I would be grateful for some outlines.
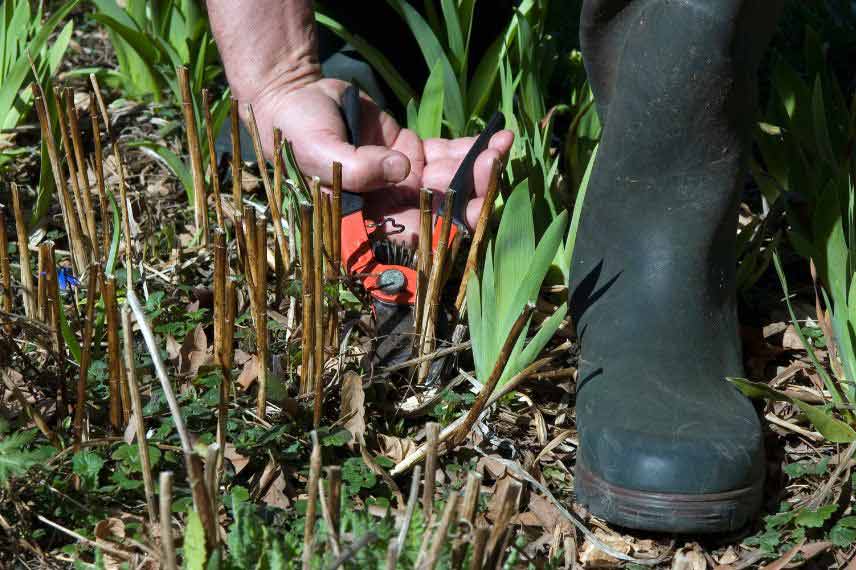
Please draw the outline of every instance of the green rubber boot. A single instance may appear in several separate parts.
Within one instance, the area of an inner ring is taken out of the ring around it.
[[[743,185],[755,105],[755,71],[773,31],[782,0],[585,0],[581,26],[583,55],[604,128],[583,211],[572,272],[571,309],[581,345],[580,379],[576,405],[580,444],[576,467],[577,499],[594,514],[616,524],[639,529],[674,532],[717,532],[738,529],[758,512],[763,492],[764,458],[761,427],[754,407],[724,378],[743,375],[735,292],[737,207],[739,192]]]

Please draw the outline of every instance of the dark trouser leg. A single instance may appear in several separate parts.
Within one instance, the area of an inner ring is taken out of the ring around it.
[[[594,513],[616,523],[638,528],[684,532],[731,530],[744,524],[759,508],[764,473],[761,429],[754,408],[724,378],[743,374],[736,316],[735,275],[736,210],[750,145],[749,130],[754,117],[755,71],[775,24],[780,0],[586,0],[581,27],[583,54],[605,128],[584,207],[573,268],[571,308],[582,346],[577,412],[581,446],[577,466],[577,489],[580,500]]]

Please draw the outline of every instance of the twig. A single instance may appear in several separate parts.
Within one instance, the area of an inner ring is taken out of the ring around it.
[[[319,495],[319,501],[321,505],[322,516],[328,531],[328,539],[333,555],[337,558],[340,554],[340,549],[338,527],[334,525],[331,512],[330,502],[327,496],[328,492],[325,489],[324,480],[320,480],[318,489]]]
[[[323,290],[324,286],[323,267],[323,208],[322,203],[323,197],[320,187],[320,181],[316,176],[311,183],[313,202],[313,230],[312,234],[313,254],[313,285],[314,351],[313,356],[314,388],[315,398],[314,402],[313,425],[317,430],[321,419],[324,395],[323,391],[324,353],[324,323],[323,319],[324,309]],[[308,322],[303,324],[308,327]]]
[[[60,448],[61,444],[59,439],[56,435],[50,428],[44,418],[38,410],[32,407],[18,387],[13,382],[11,376],[11,369],[0,370],[5,385],[11,391],[13,396],[24,411],[33,421],[36,426],[53,446]]]
[[[67,184],[51,127],[51,123],[43,93],[38,84],[33,83],[35,93],[34,104],[37,111],[41,127],[41,135],[47,149],[56,188],[59,193],[59,200],[68,236],[71,243],[72,264],[76,274],[82,274],[86,264],[86,251],[83,243],[79,221],[69,194]]]
[[[377,371],[380,374],[386,374],[409,368],[413,366],[427,361],[431,361],[442,358],[446,356],[471,349],[473,343],[469,340],[457,345],[437,350],[429,354],[415,358],[407,360],[403,362],[382,368]]]
[[[199,137],[190,86],[189,71],[186,66],[177,67],[177,72],[182,101],[182,108],[186,131],[194,193],[194,220],[197,232],[202,232],[202,241],[203,245],[208,245],[208,228],[206,192]]]
[[[420,356],[424,356],[433,350],[437,319],[440,311],[440,298],[442,294],[446,258],[449,250],[448,245],[451,228],[451,215],[445,215],[443,219],[432,266],[425,299],[426,306],[421,329],[422,338]],[[422,362],[419,367],[418,382],[423,383],[427,377],[430,370],[430,362]],[[450,190],[445,195],[444,211],[451,212],[455,193]]]
[[[256,242],[257,252],[256,256],[257,268],[255,288],[256,323],[256,339],[259,364],[258,375],[257,414],[261,417],[265,417],[267,402],[268,367],[269,353],[268,349],[267,302],[267,271],[266,258],[267,244],[266,221],[265,216],[259,216],[256,221]]]
[[[101,139],[100,126],[96,107],[97,103],[95,93],[90,91],[89,100],[89,112],[91,121],[94,152],[93,168],[96,178],[96,185],[98,192],[102,226],[102,244],[101,253],[105,257],[110,247],[110,221],[107,216],[108,210],[106,195],[106,187],[103,166],[103,152]],[[99,261],[103,261],[107,258],[103,258]]]
[[[414,345],[417,356],[421,356],[423,351],[422,346],[422,324],[424,319],[425,299],[427,293],[429,277],[431,273],[432,257],[432,215],[433,193],[428,188],[421,188],[419,196],[419,202],[420,222],[418,240],[416,298],[414,326],[416,332]]]
[[[84,440],[84,429],[86,405],[86,393],[88,374],[91,362],[92,348],[92,341],[95,317],[95,306],[97,301],[98,283],[101,278],[101,269],[100,262],[90,265],[87,290],[86,312],[81,349],[81,356],[74,419],[75,445],[79,446]]]
[[[421,466],[417,465],[414,469],[406,508],[401,527],[395,541],[395,557],[388,559],[387,570],[394,570],[400,557],[405,542],[418,500],[418,494],[421,478]]]
[[[302,566],[304,570],[310,570],[312,558],[314,551],[315,523],[316,525],[318,486],[321,468],[321,449],[318,440],[317,434],[314,430],[311,434],[311,438],[313,446],[310,458],[309,475],[307,490],[307,504],[306,509],[302,558]]]
[[[74,97],[72,89],[66,89],[65,94],[66,112],[70,130],[76,168],[79,179],[79,186],[83,202],[85,226],[91,244],[93,260],[99,260],[101,256],[98,235],[95,220],[94,210],[86,167],[85,152],[79,122],[79,117],[74,102]]]
[[[341,556],[336,559],[328,566],[328,570],[336,570],[343,564],[354,556],[358,551],[367,546],[374,543],[378,538],[377,533],[370,531],[363,535],[348,548]]]
[[[104,302],[105,321],[107,332],[107,361],[110,372],[109,381],[109,419],[111,428],[114,433],[120,433],[123,427],[124,409],[121,389],[123,368],[119,353],[119,322],[116,295],[116,282],[113,275],[106,275],[104,282],[103,294]]]
[[[491,396],[484,409],[487,409],[507,394],[515,390],[526,380],[551,361],[552,357],[545,357],[535,362],[519,373],[506,383]],[[390,471],[390,475],[395,476],[404,472],[423,460],[426,454],[426,445],[423,444],[403,459]],[[440,443],[446,442],[463,423],[470,412],[459,417],[441,431],[439,438]]]
[[[221,198],[219,174],[217,166],[216,150],[215,145],[215,138],[213,130],[213,121],[210,108],[210,94],[208,89],[202,89],[202,105],[205,122],[205,127],[207,142],[209,153],[209,169],[217,223],[220,228],[224,228],[224,218]]]
[[[114,547],[104,540],[92,540],[49,519],[41,515],[36,514],[36,519],[49,526],[67,535],[84,544],[104,551],[123,560],[130,558],[130,554],[126,551]]]
[[[471,529],[475,529],[475,521],[482,480],[482,476],[476,472],[472,471],[468,473],[463,497],[459,509],[459,520],[466,521]],[[451,568],[459,568],[463,562],[466,552],[467,542],[461,538],[457,538],[452,553],[452,557]]]
[[[505,491],[503,495],[499,514],[493,524],[486,549],[487,555],[487,559],[484,565],[488,568],[493,568],[499,565],[505,552],[505,544],[509,530],[508,527],[513,517],[516,513],[518,509],[518,500],[522,490],[522,485],[513,480],[505,487]]]
[[[534,308],[534,303],[528,303],[514,322],[496,360],[494,367],[482,390],[480,391],[467,416],[450,440],[452,446],[459,445],[467,435],[486,405],[502,375],[505,367],[518,338],[524,329]]]
[[[3,310],[9,313],[13,313],[13,298],[11,281],[11,265],[8,251],[9,245],[6,229],[6,209],[0,204],[0,279],[2,288],[3,304]],[[22,267],[22,274],[29,269]],[[11,326],[6,329],[11,333]]]
[[[331,530],[334,530],[338,534],[338,530],[340,526],[341,493],[342,485],[342,469],[338,466],[332,466],[327,469],[327,479],[329,486],[328,500],[330,515],[330,522]]]
[[[156,505],[153,480],[141,398],[137,381],[133,350],[133,336],[130,311],[126,305],[122,311],[122,326],[124,338],[125,363],[136,432],[140,462],[146,499],[146,503],[149,521],[153,528],[157,525]]]
[[[165,570],[177,570],[176,554],[172,530],[172,497],[173,475],[172,471],[160,472],[160,497],[159,495],[161,539],[163,558],[163,563]]]
[[[433,512],[434,490],[435,484],[438,453],[438,443],[440,427],[438,423],[434,422],[430,422],[425,425],[426,441],[425,479],[423,489],[422,502],[423,512],[426,520],[430,522]]]
[[[473,236],[455,303],[455,307],[459,320],[463,314],[468,282],[471,274],[477,270],[478,262],[481,252],[481,246],[483,242],[496,198],[501,170],[501,161],[493,160],[491,167],[491,174],[488,186]]]
[[[13,182],[10,185],[12,204],[15,218],[18,250],[20,258],[20,273],[22,288],[22,295],[25,314],[28,318],[35,318],[37,314],[34,294],[35,294],[33,277],[30,263],[29,246],[26,225],[17,184]]]
[[[473,539],[473,550],[470,562],[469,570],[482,570],[483,568],[484,553],[487,542],[490,536],[490,530],[487,528],[476,528]]]
[[[303,325],[302,342],[300,389],[301,395],[314,394],[314,375],[312,372],[314,343],[313,294],[314,265],[311,236],[312,216],[312,207],[308,205],[301,205],[301,268],[302,290],[302,321]]]

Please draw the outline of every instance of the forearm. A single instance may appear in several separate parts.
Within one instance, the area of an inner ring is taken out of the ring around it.
[[[317,54],[316,35],[312,0],[207,0],[207,6],[211,24],[234,96],[243,102],[252,103],[269,91],[289,92],[320,78],[320,67]]]

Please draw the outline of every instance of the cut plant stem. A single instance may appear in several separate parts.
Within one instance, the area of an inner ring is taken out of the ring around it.
[[[78,113],[74,101],[74,92],[68,88],[65,93],[66,112],[70,129],[77,173],[79,178],[79,185],[83,202],[85,225],[92,250],[93,261],[101,260],[100,244],[95,219],[95,213],[88,176],[85,157],[85,149],[81,133]]]
[[[256,258],[258,250],[256,246],[256,210],[251,206],[245,206],[243,213],[243,232],[245,240],[246,252],[244,271],[248,286],[252,289],[256,280],[257,267]],[[251,294],[250,300],[254,303],[254,298]]]
[[[480,527],[475,529],[474,533],[472,553],[470,561],[469,570],[483,570],[483,563],[485,547],[490,536],[490,531],[488,528]]]
[[[421,568],[428,570],[434,570],[440,557],[442,551],[446,543],[446,536],[457,508],[457,503],[459,496],[458,492],[453,492],[448,496],[441,520],[432,538],[431,548],[425,561]],[[425,475],[430,476],[430,474]]]
[[[59,200],[65,226],[70,243],[73,269],[76,275],[81,275],[86,265],[87,254],[80,226],[79,219],[75,213],[75,209],[68,191],[67,182],[53,135],[50,118],[42,91],[38,84],[33,84],[35,92],[34,103],[40,122],[42,139],[47,149],[56,188],[59,195]]]
[[[332,193],[331,197],[332,245],[332,261],[333,277],[338,276],[342,270],[341,259],[341,233],[342,211],[342,163],[334,162],[332,166]],[[332,335],[329,343],[335,348],[339,346],[339,311],[337,307],[333,307],[330,312],[331,327]]]
[[[157,511],[149,451],[140,392],[136,377],[136,367],[134,359],[133,333],[130,310],[126,305],[122,310],[122,325],[124,340],[124,350],[126,373],[129,389],[141,468],[148,516],[150,524],[154,527],[157,523]]]
[[[227,412],[227,406],[229,399],[229,388],[231,381],[231,369],[233,365],[234,351],[234,344],[235,288],[234,283],[229,277],[229,273],[225,233],[222,228],[216,228],[213,233],[214,241],[214,348],[216,361],[221,373],[218,409],[218,418],[217,441],[219,449],[218,465],[222,465],[222,460],[225,449],[225,439]]]
[[[505,492],[502,499],[499,515],[494,522],[486,548],[487,558],[485,565],[488,568],[493,568],[497,566],[501,563],[503,557],[507,550],[506,546],[509,530],[509,525],[512,519],[517,512],[518,508],[518,500],[522,490],[522,485],[515,481],[508,484],[505,488]]]
[[[443,287],[443,278],[445,274],[445,264],[448,251],[448,245],[451,228],[451,215],[444,216],[432,264],[425,300],[423,323],[421,327],[422,335],[420,357],[430,353],[434,348],[436,325],[440,309],[440,299]],[[423,384],[430,370],[431,362],[426,361],[419,365],[418,384]],[[446,194],[444,201],[444,211],[451,213],[455,192],[450,190]]]
[[[58,280],[54,252],[54,244],[51,240],[40,244],[39,248],[40,264],[40,281],[43,276],[44,289],[46,293],[44,311],[45,316],[53,335],[53,348],[59,360],[60,371],[60,380],[57,392],[56,410],[59,424],[66,417],[68,404],[69,404],[65,378],[66,347],[62,333],[60,311],[64,311],[59,293]]]
[[[418,501],[418,493],[421,480],[421,466],[417,465],[414,469],[413,473],[403,520],[397,536],[395,540],[396,549],[395,556],[390,558],[387,566],[387,570],[394,570],[400,557]]]
[[[159,489],[160,533],[163,559],[162,557],[162,563],[165,570],[178,570],[176,552],[172,530],[172,499],[173,473],[170,471],[160,472]]]
[[[427,293],[429,277],[431,273],[432,255],[431,251],[433,234],[432,213],[433,195],[432,191],[426,188],[421,188],[419,196],[419,204],[420,220],[418,240],[416,298],[414,325],[416,333],[414,340],[415,355],[421,356],[422,350],[422,324],[424,319],[425,305],[425,298]]]
[[[105,275],[103,295],[104,300],[105,324],[107,331],[107,361],[109,373],[109,423],[114,433],[121,433],[124,425],[123,420],[124,415],[121,390],[123,366],[119,353],[119,321],[116,297],[116,281],[114,275]]]
[[[470,471],[467,476],[463,498],[459,507],[459,520],[465,521],[469,524],[470,528],[475,529],[477,509],[482,480],[482,476],[476,472]],[[455,543],[452,553],[451,568],[460,568],[465,558],[468,543],[462,538],[458,538]]]
[[[6,228],[6,209],[0,204],[0,287],[2,287],[3,305],[3,310],[8,313],[13,313],[13,298],[11,272],[11,265],[9,255],[9,243]],[[7,328],[7,332],[11,335],[11,326]],[[22,268],[22,273],[26,269]]]
[[[314,425],[316,430],[320,424],[323,400],[324,344],[324,309],[323,302],[324,283],[323,272],[323,207],[322,202],[324,198],[320,188],[320,181],[316,176],[311,183],[313,202],[313,225],[312,240],[313,248],[312,257],[314,261],[313,268],[313,300],[314,342],[313,364],[314,382]]]
[[[19,192],[17,184],[13,182],[10,185],[12,205],[15,219],[18,251],[19,255],[22,298],[25,314],[29,319],[37,318],[36,301],[33,276],[31,268],[28,236]]]
[[[338,534],[340,526],[340,513],[341,501],[342,479],[342,469],[338,466],[332,466],[327,469],[327,476],[328,488],[327,501],[329,506],[331,529]]]
[[[216,155],[215,140],[215,136],[213,130],[213,121],[210,108],[210,94],[208,89],[202,89],[202,104],[205,121],[205,126],[209,155],[209,171],[218,227],[224,228],[224,218],[222,206],[219,175]]]
[[[423,489],[422,502],[423,511],[426,521],[430,521],[432,517],[438,453],[438,442],[440,427],[438,423],[434,422],[429,422],[425,425],[426,443],[425,478]]]
[[[257,416],[265,418],[267,400],[268,344],[267,309],[266,289],[267,283],[267,266],[266,262],[267,240],[266,225],[267,221],[264,216],[259,216],[256,221],[256,241],[257,251],[256,256],[257,270],[255,287],[256,323],[256,336],[258,356],[258,377]]]
[[[318,441],[317,433],[314,430],[311,434],[312,446],[309,469],[309,478],[307,488],[307,502],[305,520],[302,559],[302,568],[305,570],[311,570],[311,562],[314,551],[315,527],[316,523],[318,490],[321,467],[321,448]]]
[[[88,240],[92,239],[88,234],[87,226],[84,222],[85,218],[84,206],[82,201],[78,175],[73,148],[69,134],[69,128],[67,119],[63,104],[65,98],[63,90],[59,88],[54,88],[54,95],[56,104],[57,118],[63,149],[66,157],[66,162],[69,173],[68,180],[71,184],[76,216],[82,230],[82,235]],[[90,259],[84,259],[85,263],[88,265]]]
[[[176,69],[182,98],[182,108],[186,131],[187,141],[191,164],[191,170],[194,194],[194,219],[197,232],[201,232],[202,244],[208,245],[208,229],[206,193],[200,143],[190,84],[189,71],[185,65]]]
[[[524,308],[513,324],[499,354],[489,377],[485,382],[463,423],[458,427],[455,433],[450,439],[451,446],[459,445],[466,437],[475,423],[495,389],[499,381],[518,338],[525,327],[535,307],[530,301]]]
[[[240,130],[239,103],[236,98],[230,97],[230,135],[232,152],[231,161],[232,185],[232,195],[235,209],[239,212],[242,212],[243,200],[242,176],[243,164],[240,141]]]
[[[502,166],[500,161],[494,160],[491,166],[491,173],[488,186],[470,246],[464,270],[455,303],[456,314],[459,320],[463,315],[465,310],[464,303],[466,298],[467,286],[470,277],[473,272],[477,271],[482,245],[493,209],[499,185],[499,180]]]
[[[312,372],[312,355],[314,350],[313,289],[314,269],[311,234],[312,220],[312,206],[304,204],[301,208],[301,268],[302,290],[302,352],[300,386],[301,396],[314,392],[314,376]]]
[[[259,133],[252,106],[247,105],[248,125],[258,165],[270,210],[276,244],[276,249],[282,257],[283,266],[287,268],[290,263],[288,257],[287,245],[282,224],[281,207],[281,193],[275,190],[271,182]]]
[[[101,252],[103,256],[100,261],[104,262],[109,251],[111,239],[110,235],[110,221],[108,218],[108,208],[106,194],[106,187],[103,166],[103,151],[101,139],[100,126],[98,116],[96,96],[92,91],[89,96],[89,111],[92,128],[93,145],[94,149],[93,168],[96,178],[96,185],[98,193],[102,227],[102,245]]]
[[[114,145],[114,150],[116,162],[116,167],[119,183],[120,206],[123,230],[124,240],[126,279],[126,290],[133,290],[133,244],[130,226],[130,205],[127,192],[127,187],[125,179],[123,162],[118,149],[118,145]]]
[[[98,284],[101,279],[101,263],[94,263],[89,268],[86,311],[81,348],[81,356],[76,396],[74,420],[75,443],[78,447],[84,440],[85,433],[87,384],[89,368],[91,364],[92,344],[95,316],[95,307],[97,302]]]

